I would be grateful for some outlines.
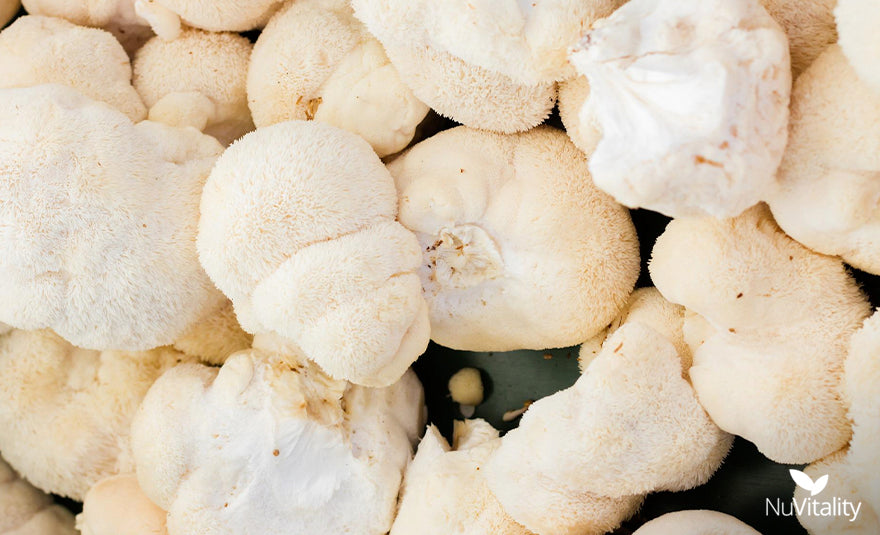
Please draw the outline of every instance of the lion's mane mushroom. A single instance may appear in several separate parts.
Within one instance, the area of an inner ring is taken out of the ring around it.
[[[841,48],[835,45],[827,49],[797,80],[792,95],[790,138],[778,176],[779,189],[768,199],[773,215],[786,233],[815,251],[840,257],[857,268],[880,275],[880,212],[876,209],[880,198],[880,93],[867,85],[848,62]]]
[[[603,533],[616,527],[638,507],[644,494],[658,490],[681,491],[705,483],[717,469],[729,449],[732,438],[715,425],[697,401],[696,394],[684,376],[686,361],[673,344],[682,338],[682,316],[651,306],[642,314],[633,313],[606,339],[599,355],[595,357],[574,386],[533,403],[517,428],[507,434],[487,465],[488,484],[508,513],[516,520],[540,535]],[[556,504],[576,495],[590,497],[582,501],[605,506],[575,507],[561,514]],[[655,293],[644,295],[646,301],[662,299]]]
[[[505,75],[470,64],[432,43],[424,29],[418,30],[418,21],[421,17],[418,2],[398,2],[394,4],[372,0],[352,0],[355,14],[382,44],[388,57],[404,83],[411,88],[416,97],[438,113],[470,127],[506,133],[512,133],[527,130],[539,124],[548,117],[556,102],[556,84],[552,82],[536,84],[522,84]]]
[[[323,121],[357,134],[367,140],[380,157],[400,151],[412,140],[416,127],[428,112],[428,107],[417,99],[409,88],[402,83],[396,70],[390,63],[380,43],[372,37],[354,16],[348,1],[338,1],[335,5],[327,0],[300,0],[289,4],[274,16],[261,34],[255,46],[248,74],[248,99],[257,127],[294,119]]]
[[[838,0],[835,15],[839,36],[839,44],[847,58],[863,81],[876,91],[880,91],[880,75],[877,65],[880,60],[880,35],[875,31],[880,20],[880,10],[875,2],[871,0]]]
[[[597,185],[628,207],[645,207],[674,217],[704,215],[733,217],[766,197],[785,148],[791,78],[787,38],[778,25],[755,0],[713,0],[693,2],[674,0],[632,0],[607,18],[596,22],[571,55],[571,61],[590,82],[590,96],[582,111],[582,121],[595,120],[603,135],[590,159],[590,170]]]
[[[78,25],[105,29],[114,35],[129,54],[134,51],[152,36],[148,23],[136,13],[134,0],[22,0],[22,4],[29,14],[61,18]]]
[[[173,343],[174,348],[205,363],[213,365],[222,365],[231,354],[252,347],[253,336],[241,328],[236,317],[232,303],[227,300],[219,308],[191,326],[179,337]]]
[[[687,510],[668,513],[649,521],[633,533],[634,535],[761,535],[759,532],[732,516],[711,510]]]
[[[144,352],[94,351],[74,347],[49,330],[33,331],[15,330],[0,339],[0,439],[0,449],[7,461],[32,483],[45,491],[81,500],[88,489],[104,477],[133,471],[129,442],[129,430],[134,413],[153,381],[165,370],[188,358],[184,355],[167,347]]]
[[[195,244],[202,186],[221,148],[217,141],[192,129],[178,129],[146,121],[134,124],[120,112],[85,97],[73,89],[54,84],[20,89],[0,89],[0,311],[0,321],[25,330],[49,327],[76,346],[92,349],[144,350],[171,343],[191,325],[220,304],[222,297],[199,264]]]
[[[513,136],[458,127],[438,134],[418,144],[388,165],[400,193],[400,223],[416,233],[424,253],[420,273],[430,311],[432,340],[457,350],[496,351],[570,346],[594,335],[616,316],[632,290],[639,271],[638,242],[628,212],[592,185],[583,156],[562,132],[546,126]]]
[[[401,492],[400,504],[391,535],[484,535],[489,534],[530,535],[530,532],[510,518],[489,489],[482,469],[491,453],[501,444],[498,431],[483,420],[455,421],[452,448],[434,426],[430,426],[419,445],[417,453],[407,469]]]
[[[50,83],[68,86],[93,99],[107,104],[123,113],[135,123],[146,117],[146,109],[137,92],[131,84],[132,71],[127,54],[114,36],[103,30],[78,26],[63,19],[33,15],[20,18],[0,33],[0,87],[26,87]]]
[[[624,0],[544,0],[540,2],[511,0],[449,0],[439,3],[426,0],[360,0],[360,4],[373,10],[381,8],[398,16],[406,13],[406,24],[393,29],[415,36],[423,35],[427,45],[446,52],[468,64],[501,74],[518,83],[534,85],[565,80],[576,75],[566,56],[570,45],[576,41],[582,31],[597,19],[610,15]]]
[[[397,199],[393,179],[368,144],[358,136],[321,122],[291,121],[257,129],[232,145],[219,159],[203,192],[198,248],[201,261],[216,284],[231,299],[242,327],[251,333],[276,333],[290,339],[332,376],[368,386],[384,386],[395,382],[426,348],[430,331],[427,308],[416,271],[421,259],[417,238],[396,221]]]
[[[198,30],[187,30],[174,40],[168,42],[156,36],[137,51],[133,63],[133,84],[149,108],[149,119],[175,126],[192,126],[216,138],[225,146],[254,128],[247,102],[246,79],[252,45],[245,37],[229,33],[215,33]]]
[[[703,406],[721,428],[753,442],[764,455],[780,463],[809,463],[843,447],[851,435],[840,387],[848,340],[871,310],[856,282],[838,259],[811,252],[784,234],[776,225],[765,206],[759,205],[732,220],[717,220],[713,218],[673,220],[655,244],[649,270],[655,285],[668,300],[683,305],[698,315],[687,317],[686,329],[702,335],[690,337],[695,360],[689,374]]]
[[[159,378],[144,400],[132,425],[132,444],[140,486],[151,500],[168,512],[167,525],[169,535],[261,533],[265,535],[331,533],[378,535],[387,533],[393,521],[400,482],[423,424],[423,397],[419,381],[411,370],[389,388],[366,388],[330,378],[314,364],[294,354],[295,347],[273,336],[255,338],[254,349],[234,354],[220,369],[196,365],[180,365]]]
[[[166,524],[167,513],[149,500],[140,488],[135,475],[126,474],[105,478],[90,488],[84,499],[82,513],[76,516],[76,526],[82,535],[167,535]]]
[[[73,516],[64,508],[58,505],[52,505],[52,498],[19,477],[5,461],[0,457],[0,535],[76,535]]]

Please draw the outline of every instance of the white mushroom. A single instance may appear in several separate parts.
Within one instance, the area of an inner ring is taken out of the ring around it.
[[[354,16],[348,2],[341,1],[334,5],[326,0],[299,0],[289,4],[274,16],[261,34],[255,46],[248,74],[248,99],[257,126],[265,126],[291,119],[323,121],[359,135],[369,142],[380,157],[395,153],[406,147],[412,139],[417,126],[429,110],[401,80],[395,68],[390,63],[380,43],[372,37]]]
[[[880,195],[880,94],[863,81],[847,60],[841,48],[835,45],[827,49],[797,80],[792,95],[790,138],[778,175],[779,188],[768,200],[774,216],[785,232],[816,252],[843,257],[846,262],[871,273],[880,274],[880,214],[877,209]]]
[[[191,325],[220,304],[222,297],[198,263],[195,243],[202,186],[221,148],[217,141],[192,129],[178,129],[146,121],[134,125],[124,114],[64,86],[44,85],[20,89],[0,89],[0,321],[22,329],[49,328],[81,348],[143,350],[171,343]]]
[[[503,135],[460,127],[440,133],[420,143],[388,165],[400,192],[400,223],[416,233],[424,254],[420,273],[431,316],[431,339],[454,349],[492,351],[570,346],[593,336],[617,315],[631,292],[639,271],[637,239],[628,212],[592,185],[583,156],[562,132],[545,126],[521,134]]]
[[[877,25],[880,21],[880,14],[876,2],[869,0],[838,0],[835,15],[839,36],[839,44],[847,58],[863,81],[876,91],[880,91],[880,75],[877,65],[880,60],[880,36],[876,31]]]
[[[149,119],[174,126],[192,126],[218,139],[222,144],[227,145],[254,128],[247,103],[246,80],[252,46],[246,38],[232,33],[215,33],[196,30],[187,30],[174,40],[168,42],[156,36],[137,51],[133,63],[133,84],[149,108]]]
[[[328,533],[383,535],[391,528],[402,476],[423,423],[423,397],[419,382],[411,371],[391,386],[377,389],[361,387],[334,380],[309,361],[297,357],[283,340],[256,338],[253,349],[234,355],[219,369],[195,365],[177,366],[157,381],[144,400],[132,426],[132,443],[140,486],[151,500],[168,512],[167,527],[169,535],[186,535],[196,533],[286,535]]]
[[[407,469],[401,492],[399,509],[390,535],[481,535],[492,534],[515,535],[530,535],[530,532],[510,518],[489,489],[482,470],[488,457],[501,443],[497,430],[483,420],[468,420],[454,422],[453,447],[449,445],[435,426],[429,426],[414,458]]]
[[[156,34],[165,39],[172,40],[180,36],[181,25],[185,25],[214,32],[230,31],[235,32],[251,30],[262,27],[281,5],[284,0],[212,0],[207,2],[203,0],[121,0],[133,4],[138,16],[149,22]]]
[[[428,312],[416,272],[421,258],[417,238],[396,221],[397,201],[392,178],[368,144],[357,136],[321,122],[290,121],[259,129],[233,144],[219,159],[203,192],[198,248],[201,261],[214,282],[231,299],[242,328],[253,333],[276,333],[289,338],[333,377],[369,386],[384,386],[395,382],[426,348],[429,336]]]
[[[404,84],[411,88],[416,97],[438,113],[470,127],[506,133],[520,132],[536,126],[549,116],[556,99],[556,84],[552,82],[536,84],[522,84],[505,75],[470,64],[441,48],[431,44],[425,32],[412,31],[414,22],[420,15],[416,1],[392,5],[372,0],[352,0],[355,14],[381,43]]]
[[[581,113],[583,123],[595,119],[603,135],[590,159],[590,170],[597,185],[628,207],[645,207],[674,217],[704,215],[733,217],[766,197],[785,148],[791,75],[786,35],[756,0],[707,0],[693,3],[676,0],[632,0],[607,18],[596,22],[571,56],[571,61],[590,82],[590,97]]]
[[[74,347],[50,331],[14,331],[0,339],[0,430],[0,449],[7,461],[32,483],[45,491],[81,500],[90,487],[105,477],[133,471],[129,439],[131,421],[138,406],[152,383],[167,369],[189,359],[184,355],[167,347],[144,352],[94,351]]]
[[[127,54],[114,36],[103,30],[78,26],[63,19],[40,16],[26,16],[20,18],[0,33],[0,87],[27,87],[50,83],[55,83],[68,86],[93,99],[105,103],[123,113],[135,123],[146,117],[146,109],[137,92],[131,84],[132,71]]]
[[[723,221],[712,218],[673,220],[655,244],[650,269],[654,284],[669,301],[683,305],[699,315],[687,317],[686,339],[694,344],[694,364],[689,373],[702,405],[722,429],[752,441],[764,455],[780,463],[809,463],[843,447],[851,435],[840,387],[848,340],[871,310],[858,285],[839,260],[811,252],[787,236],[777,227],[765,206],[757,206],[737,218]]]

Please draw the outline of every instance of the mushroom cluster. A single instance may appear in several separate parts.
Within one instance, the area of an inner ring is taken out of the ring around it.
[[[748,511],[716,500],[718,510],[653,508],[654,500],[714,483],[729,452],[751,447],[785,477],[797,519],[810,535],[877,535],[880,526],[880,330],[880,164],[880,3],[862,0],[0,0],[0,535],[597,535],[623,532],[641,535],[753,535],[778,528]],[[511,365],[527,402],[494,413],[510,381],[496,381],[484,367],[500,351],[513,362],[531,352],[558,374],[562,353],[577,357],[562,388],[539,387],[541,372]],[[833,503],[859,504],[854,518],[815,514],[820,491]]]

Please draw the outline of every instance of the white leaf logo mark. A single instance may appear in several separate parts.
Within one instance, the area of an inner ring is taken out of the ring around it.
[[[814,482],[808,475],[803,472],[798,470],[790,469],[790,474],[795,483],[801,488],[810,492],[812,497],[818,494],[827,486],[829,476],[827,474],[820,477]]]

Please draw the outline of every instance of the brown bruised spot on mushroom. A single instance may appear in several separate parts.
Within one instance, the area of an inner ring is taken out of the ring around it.
[[[318,98],[311,99],[307,102],[305,111],[306,115],[306,119],[310,121],[314,119],[316,114],[319,107],[323,101],[322,97],[316,97]]]
[[[274,449],[276,450],[273,450],[273,456],[278,457],[280,455],[280,451],[278,449]]]

